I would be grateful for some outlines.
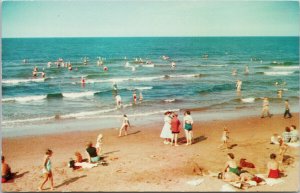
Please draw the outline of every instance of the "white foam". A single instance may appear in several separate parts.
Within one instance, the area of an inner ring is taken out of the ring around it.
[[[46,79],[42,78],[35,78],[37,79],[31,78],[33,79],[8,79],[2,80],[2,83],[7,84],[17,84],[21,83],[34,82],[42,82]]]
[[[89,96],[93,96],[95,92],[96,91],[86,91],[88,92],[84,92],[70,93],[62,93],[63,97],[70,98],[76,98]]]
[[[103,113],[111,112],[117,110],[117,108],[112,108],[114,109],[108,109],[97,111],[88,111],[84,112],[74,113],[63,115],[62,115],[59,117],[65,119],[70,118],[76,118],[80,119],[81,118],[85,118],[93,115],[97,115]]]
[[[42,117],[27,119],[22,119],[7,121],[3,121],[2,124],[11,124],[20,123],[31,122],[42,121],[54,119],[54,116],[50,117]]]
[[[166,102],[173,102],[177,99],[165,99],[167,100],[163,100]]]
[[[193,78],[199,76],[199,74],[181,74],[177,75],[169,75],[170,78]]]
[[[201,65],[199,66],[206,67],[225,67],[228,65],[223,65],[219,64],[221,65],[216,64],[213,64],[209,65]]]
[[[250,98],[252,97],[248,98],[241,99],[241,101],[247,103],[251,103],[255,101],[255,98]]]
[[[4,98],[3,97],[2,102],[12,102],[10,101],[24,102],[33,101],[46,99],[47,95],[41,95],[39,96],[30,96],[18,97],[8,98]]]
[[[133,89],[128,89],[131,90],[136,90],[134,89],[139,90],[150,90],[154,87],[148,86],[150,87],[136,87]]]
[[[299,69],[300,67],[298,66],[276,66],[271,68],[276,69],[282,70],[283,69],[287,70],[292,69]]]
[[[146,65],[141,65],[144,67],[154,67],[154,64],[144,64]]]
[[[273,76],[282,75],[289,75],[294,73],[294,71],[285,71],[281,72],[264,72],[265,75]]]

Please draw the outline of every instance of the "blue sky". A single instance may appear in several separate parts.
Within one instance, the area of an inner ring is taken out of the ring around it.
[[[199,1],[157,1],[132,1],[108,1],[101,0],[97,1],[4,1],[2,4],[2,37],[113,37],[160,36],[295,36],[299,35],[299,5],[297,1]]]

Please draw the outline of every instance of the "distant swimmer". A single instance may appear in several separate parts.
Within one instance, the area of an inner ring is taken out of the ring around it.
[[[176,63],[174,62],[172,62],[171,65],[172,68],[175,68],[176,67]]]
[[[139,93],[139,101],[143,101],[143,97],[142,92],[141,90]]]
[[[69,62],[68,66],[68,70],[72,71],[70,70],[72,70],[72,66],[70,62]]]
[[[249,74],[249,68],[247,64],[245,67],[245,73],[244,71],[245,75],[247,75]]]
[[[117,85],[115,81],[113,84],[113,90],[117,90]]]
[[[147,59],[146,64],[152,64],[152,61],[148,60]]]
[[[108,71],[108,67],[104,66],[103,69],[104,71]]]
[[[37,71],[33,71],[32,74],[33,77],[37,77]]]
[[[133,95],[133,99],[135,105],[137,101],[137,99],[136,90],[135,92],[134,90]]]
[[[35,66],[33,70],[33,71],[38,72],[38,68]]]
[[[42,78],[45,78],[45,74],[46,75],[44,71],[41,73]]]
[[[27,63],[27,60],[25,59],[23,59],[23,63]]]
[[[82,75],[81,79],[81,83],[84,84],[86,83],[86,81],[84,77]]]
[[[120,108],[122,104],[122,100],[120,95],[116,95],[115,99],[116,99],[117,108]]]
[[[125,65],[125,67],[129,67],[130,66],[129,62],[126,62]]]
[[[237,75],[237,70],[235,69],[232,70],[232,75],[235,76]]]
[[[49,62],[47,64],[48,67],[51,67],[51,64],[53,63]]]
[[[137,69],[133,66],[131,67],[132,71],[135,71]]]
[[[242,91],[241,90],[242,85],[242,81],[241,80],[237,80],[236,87],[238,92]]]
[[[167,56],[163,55],[162,58],[164,60],[168,60],[170,58]]]

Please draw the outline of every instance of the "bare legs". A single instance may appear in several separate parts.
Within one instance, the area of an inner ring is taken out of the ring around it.
[[[51,190],[54,190],[53,176],[51,170],[49,173],[45,173],[44,177],[45,177],[44,181],[43,182],[39,188],[37,189],[42,190],[43,190],[43,187],[48,180],[49,179],[51,183]]]
[[[174,133],[172,134],[171,145],[173,145],[173,140],[175,144],[175,146],[178,146],[177,142],[178,138],[178,134],[176,133]]]
[[[122,125],[122,126],[119,131],[119,137],[121,137],[123,129],[125,130],[125,137],[127,135],[127,131],[128,125]]]
[[[192,143],[193,134],[191,130],[185,130],[186,140],[187,141],[186,145],[191,145]]]

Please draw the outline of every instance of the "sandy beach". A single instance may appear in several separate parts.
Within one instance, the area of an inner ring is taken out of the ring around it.
[[[256,169],[246,169],[254,174],[267,173],[266,166],[270,153],[278,153],[278,145],[270,145],[270,136],[275,133],[281,134],[286,126],[296,125],[299,130],[299,114],[293,113],[294,117],[290,119],[285,119],[280,115],[275,115],[271,118],[248,117],[229,120],[215,120],[207,122],[196,122],[194,128],[194,135],[195,143],[189,147],[184,144],[184,134],[182,130],[179,136],[179,142],[180,146],[176,147],[163,144],[163,140],[159,137],[163,124],[163,120],[154,124],[130,128],[128,136],[118,137],[118,130],[114,128],[102,130],[85,131],[36,136],[5,138],[2,141],[3,154],[6,158],[7,163],[11,166],[13,172],[18,172],[16,178],[11,182],[2,184],[2,191],[6,192],[15,191],[36,191],[42,180],[42,165],[45,148],[50,148],[54,152],[52,159],[55,191],[219,191],[225,182],[207,175],[208,171],[221,172],[227,159],[226,153],[230,152],[234,153],[238,162],[242,157],[255,164]],[[282,178],[286,182],[272,186],[264,185],[249,188],[247,191],[299,191],[299,148],[289,147],[286,153],[286,160],[281,167],[287,176]],[[103,150],[107,166],[100,165],[91,169],[79,169],[74,171],[67,166],[70,157],[74,157],[74,152],[79,151],[85,158],[85,144],[88,140],[95,143],[98,133],[103,133],[104,139]],[[225,124],[229,128],[230,134],[230,142],[233,147],[228,150],[221,150],[217,148],[221,143],[222,128]],[[205,179],[200,185],[194,186],[187,184],[188,180]],[[50,185],[48,182],[44,187],[46,191],[50,191]],[[234,190],[243,191],[238,189]]]

